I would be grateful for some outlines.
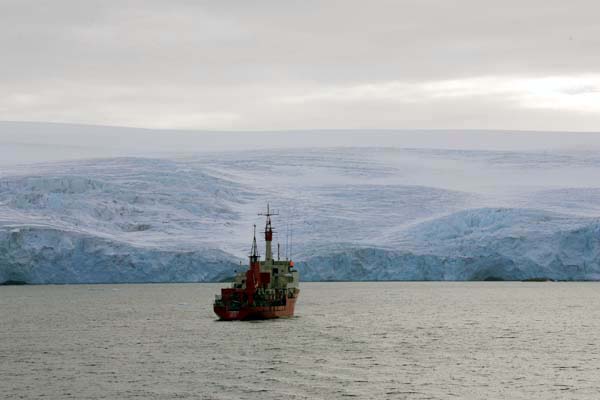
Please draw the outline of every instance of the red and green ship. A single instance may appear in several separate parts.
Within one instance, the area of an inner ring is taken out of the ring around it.
[[[221,288],[221,294],[216,296],[214,304],[214,311],[221,320],[238,320],[267,319],[293,316],[295,304],[299,294],[299,273],[294,268],[294,262],[290,259],[280,260],[278,244],[277,261],[273,257],[272,249],[273,231],[271,217],[278,214],[272,213],[268,205],[266,214],[258,214],[266,216],[266,223],[264,232],[265,244],[265,258],[261,260],[258,251],[256,239],[256,225],[249,261],[249,268],[245,271],[237,273],[230,288]]]

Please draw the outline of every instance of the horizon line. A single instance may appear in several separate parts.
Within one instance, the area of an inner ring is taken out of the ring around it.
[[[308,132],[356,132],[373,131],[385,133],[400,132],[436,132],[445,133],[454,132],[513,133],[533,133],[537,134],[554,133],[583,134],[600,134],[600,130],[579,131],[577,130],[559,130],[525,129],[487,128],[377,128],[373,127],[363,128],[285,128],[256,129],[254,128],[246,129],[222,129],[200,128],[161,128],[123,125],[112,125],[72,122],[40,121],[14,120],[0,120],[0,124],[23,124],[77,126],[95,128],[112,128],[166,132],[175,131],[185,133],[203,132],[218,133],[249,133]]]

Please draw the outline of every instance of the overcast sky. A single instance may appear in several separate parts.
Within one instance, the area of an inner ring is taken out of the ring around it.
[[[126,1],[0,0],[0,120],[79,123],[180,129],[436,128],[447,128],[600,131],[600,1],[554,0],[453,1],[449,0],[382,1],[282,1]]]

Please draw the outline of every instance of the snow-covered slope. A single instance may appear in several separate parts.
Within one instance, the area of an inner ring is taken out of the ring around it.
[[[286,226],[292,226],[293,254],[304,280],[436,279],[600,279],[600,187],[596,180],[600,173],[600,157],[590,152],[524,152],[434,149],[366,148],[332,148],[216,153],[201,153],[183,158],[111,158],[3,167],[0,171],[0,280],[21,280],[33,283],[199,281],[218,280],[232,274],[248,251],[253,223],[262,224],[262,219],[256,215],[269,201],[282,215],[274,220],[282,246],[286,241]]]

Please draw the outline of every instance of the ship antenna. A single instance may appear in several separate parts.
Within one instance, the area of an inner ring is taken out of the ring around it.
[[[271,216],[279,215],[279,213],[271,210],[269,202],[267,205],[267,209],[266,213],[259,213],[258,215],[266,217],[266,221],[264,233],[265,245],[265,261],[272,261],[273,258],[271,245],[272,245],[273,234],[274,230],[273,231],[272,225]]]

